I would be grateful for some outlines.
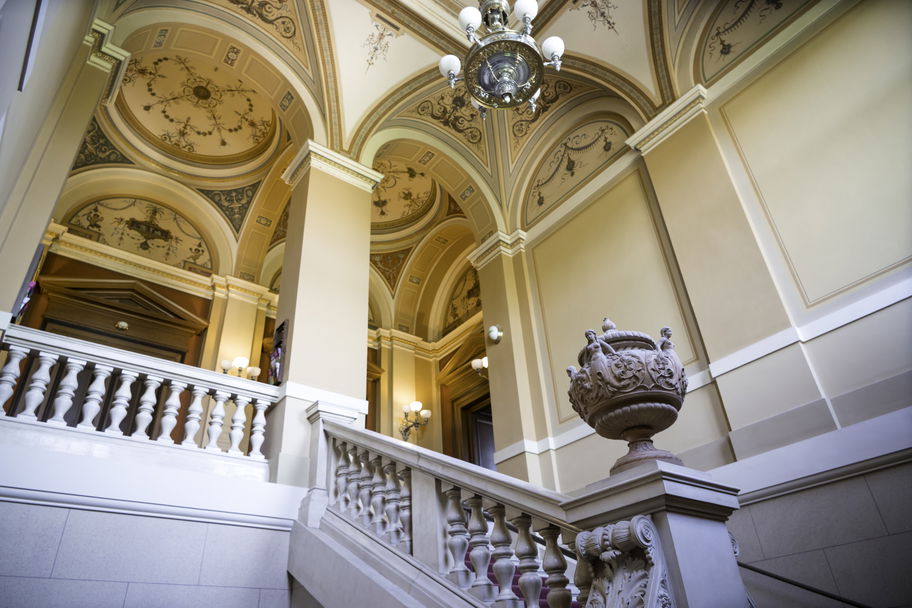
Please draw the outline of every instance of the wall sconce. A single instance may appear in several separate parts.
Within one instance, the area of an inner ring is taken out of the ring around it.
[[[245,357],[237,357],[232,360],[226,359],[220,361],[220,366],[224,374],[229,374],[230,371],[234,370],[236,376],[253,380],[259,377],[262,370],[258,367],[248,367],[249,359]]]
[[[486,378],[488,374],[488,357],[484,356],[483,358],[477,359],[472,360],[470,364],[473,370],[481,376]]]
[[[402,437],[403,441],[408,441],[411,431],[427,424],[431,415],[431,411],[427,409],[423,409],[423,404],[419,401],[414,401],[403,407],[403,413],[404,417],[403,422],[399,429]]]
[[[491,342],[497,345],[501,340],[504,334],[501,328],[497,325],[491,325],[487,330],[487,335]]]

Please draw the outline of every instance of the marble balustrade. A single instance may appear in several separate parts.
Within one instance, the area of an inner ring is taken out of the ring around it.
[[[102,433],[147,442],[258,460],[265,459],[261,449],[265,436],[267,409],[276,402],[278,393],[276,387],[249,380],[20,326],[10,326],[4,336],[0,361],[0,419],[15,419],[19,422],[42,424],[82,433]]]

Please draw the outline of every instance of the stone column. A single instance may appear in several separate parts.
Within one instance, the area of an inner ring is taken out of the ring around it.
[[[218,350],[217,365],[224,359],[232,360],[240,356],[248,358],[251,366],[258,366],[265,313],[265,297],[268,292],[267,288],[229,275],[226,279],[227,287],[227,294]]]
[[[517,231],[510,235],[497,232],[471,254],[469,259],[478,272],[482,295],[485,331],[496,324],[504,334],[497,344],[486,335],[486,349],[489,362],[489,377],[496,451],[507,451],[497,462],[498,471],[545,486],[552,476],[543,472],[540,457],[522,447],[536,442],[547,435],[539,374],[535,370],[531,317],[528,296],[528,264],[524,245],[525,232]]]
[[[101,100],[111,97],[129,54],[109,42],[112,27],[96,19],[80,48],[59,50],[66,56],[75,56],[68,72],[52,95],[56,95],[41,125],[39,117],[32,116],[28,107],[16,107],[17,101],[12,104],[6,117],[5,137],[0,152],[0,227],[0,258],[3,262],[5,280],[0,283],[0,328],[4,325],[16,303],[18,293],[62,189],[90,118]],[[39,72],[44,66],[38,63],[29,85],[40,87],[43,75]],[[41,126],[33,132],[20,133],[22,123],[30,120]],[[53,45],[62,41],[42,39],[41,44]],[[63,3],[68,7],[58,7],[65,11],[80,3]],[[59,25],[57,17],[49,16],[49,24]],[[36,105],[44,104],[47,100],[34,100]],[[29,150],[24,155],[22,146]]]
[[[382,175],[314,142],[308,141],[282,176],[293,189],[291,200],[276,324],[286,323],[282,397],[271,413],[267,431],[267,449],[273,481],[302,485],[308,482],[308,462],[309,424],[302,412],[316,402],[351,412],[351,419],[362,424],[366,410],[365,394],[370,232],[370,192]]]
[[[228,294],[226,278],[219,276],[211,276],[212,295],[208,321],[208,327],[200,361],[200,367],[221,372],[219,355],[221,340],[221,333],[223,328]]]
[[[781,436],[798,431],[808,436],[836,428],[836,422],[787,311],[748,216],[729,164],[718,141],[727,134],[717,133],[711,114],[719,111],[712,107],[706,90],[699,85],[680,98],[626,141],[643,155],[709,360],[711,373],[720,392],[732,430],[732,444],[738,458],[774,447]],[[745,429],[761,420],[793,410],[778,422]],[[773,378],[787,378],[787,382],[769,382]]]

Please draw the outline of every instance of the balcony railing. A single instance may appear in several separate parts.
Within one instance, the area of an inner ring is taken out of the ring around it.
[[[154,445],[167,445],[192,451],[216,454],[251,461],[265,461],[261,448],[265,437],[267,409],[277,401],[277,387],[211,371],[20,326],[9,326],[3,338],[1,357],[5,357],[0,374],[0,418],[98,436],[117,437]]]

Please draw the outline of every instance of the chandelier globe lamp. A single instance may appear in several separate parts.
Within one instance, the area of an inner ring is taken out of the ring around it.
[[[459,24],[472,44],[463,63],[456,55],[446,55],[439,61],[439,70],[453,88],[457,82],[464,81],[473,105],[484,117],[487,109],[509,108],[528,103],[534,112],[540,92],[545,66],[550,66],[559,72],[564,48],[564,41],[556,36],[547,37],[539,47],[532,35],[532,21],[538,13],[538,2],[534,0],[516,0],[513,6],[513,17],[523,25],[519,31],[508,28],[508,15],[509,5],[507,0],[479,0],[479,9],[471,6],[463,8],[459,15]],[[461,77],[463,65],[465,69]]]

